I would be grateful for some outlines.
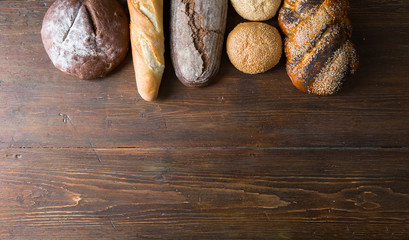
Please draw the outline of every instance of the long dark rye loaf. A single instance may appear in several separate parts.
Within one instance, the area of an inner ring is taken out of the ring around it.
[[[209,82],[217,73],[219,69],[226,24],[228,1],[224,0],[211,1],[207,0],[171,0],[171,28],[170,32],[171,52],[172,61],[177,76],[184,85],[191,87],[201,87],[206,86]]]
[[[355,49],[350,40],[352,32],[352,28],[348,15],[349,5],[348,0],[285,0],[279,15],[279,23],[281,28],[286,35],[285,44],[285,51],[287,59],[287,72],[293,83],[296,87],[303,91],[320,95],[329,95],[335,93],[341,86],[348,72],[354,73],[357,69],[358,65],[358,57]]]

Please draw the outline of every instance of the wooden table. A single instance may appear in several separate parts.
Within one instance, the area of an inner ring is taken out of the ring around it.
[[[351,16],[354,26],[353,38],[361,57],[360,69],[339,94],[329,97],[320,97],[302,93],[293,87],[286,74],[284,60],[268,73],[254,76],[245,75],[234,69],[224,52],[220,75],[215,83],[204,89],[191,89],[183,86],[176,78],[168,56],[166,70],[158,102],[150,103],[141,100],[136,90],[132,63],[130,55],[109,77],[94,81],[82,81],[63,74],[53,67],[43,48],[39,32],[44,14],[53,0],[1,0],[0,5],[0,239],[344,239],[407,239],[409,235],[409,2],[405,0],[386,1],[380,0],[351,1]],[[227,32],[243,21],[230,7]],[[277,19],[268,22],[277,27]],[[166,0],[165,9],[170,9]]]

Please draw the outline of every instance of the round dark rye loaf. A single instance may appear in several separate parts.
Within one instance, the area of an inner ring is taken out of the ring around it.
[[[129,45],[129,23],[128,18],[120,4],[115,0],[56,0],[48,10],[44,18],[41,33],[43,43],[48,55],[56,68],[75,77],[82,79],[93,79],[104,76],[115,68],[125,57],[127,53]]]

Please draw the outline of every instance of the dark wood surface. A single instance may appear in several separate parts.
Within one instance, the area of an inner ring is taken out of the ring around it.
[[[176,78],[167,54],[167,66],[158,102],[146,103],[137,94],[130,55],[109,77],[94,81],[81,81],[63,74],[53,67],[43,48],[40,35],[42,18],[52,1],[2,1],[0,5],[0,239],[409,239],[409,2],[405,0],[388,1],[378,0],[351,1],[351,17],[354,27],[353,39],[361,57],[360,69],[339,94],[329,97],[308,96],[294,88],[286,74],[284,60],[274,69],[262,75],[244,75],[233,68],[224,52],[220,76],[211,86],[201,89],[186,88]],[[243,20],[230,7],[227,32]],[[277,27],[277,19],[268,22]],[[166,0],[165,9],[170,7]]]

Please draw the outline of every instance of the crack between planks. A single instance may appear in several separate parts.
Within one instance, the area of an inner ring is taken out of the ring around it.
[[[353,150],[357,151],[364,150],[385,150],[383,151],[392,150],[409,150],[409,147],[346,147],[333,147],[329,146],[319,147],[131,147],[127,146],[109,147],[101,147],[95,148],[89,138],[87,140],[90,146],[59,147],[47,146],[12,146],[0,147],[0,149],[54,149],[58,150],[71,149],[81,149],[102,150],[114,150],[118,149],[123,150],[177,150],[335,150]]]

